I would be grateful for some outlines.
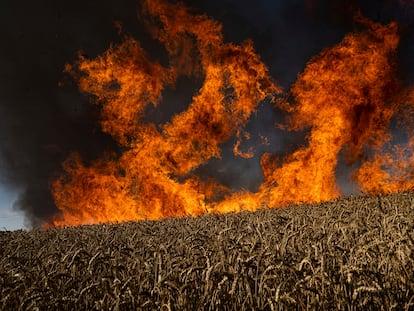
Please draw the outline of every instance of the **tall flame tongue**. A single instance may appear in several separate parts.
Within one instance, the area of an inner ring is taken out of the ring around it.
[[[325,50],[309,62],[304,72],[300,74],[291,91],[297,103],[293,108],[287,107],[292,113],[290,124],[291,129],[301,129],[310,125],[311,129],[308,139],[309,144],[288,157],[287,163],[272,171],[264,170],[266,178],[264,189],[277,182],[278,186],[270,191],[270,204],[275,205],[285,202],[316,202],[336,198],[340,194],[335,181],[335,172],[340,151],[347,146],[348,161],[353,162],[361,156],[363,144],[378,145],[382,143],[390,120],[396,109],[387,102],[391,95],[396,89],[396,82],[393,77],[393,68],[389,58],[398,46],[397,25],[393,23],[383,26],[362,20],[370,28],[365,32],[347,35],[340,44]]]
[[[347,35],[341,43],[324,51],[312,59],[291,89],[295,104],[280,103],[280,107],[290,113],[288,130],[309,129],[308,145],[289,155],[280,163],[269,154],[264,154],[261,163],[265,180],[257,193],[233,193],[216,182],[204,182],[194,174],[194,169],[211,159],[221,155],[220,144],[234,137],[250,136],[242,130],[259,104],[266,99],[273,101],[280,88],[272,82],[267,69],[256,54],[250,41],[238,46],[223,42],[220,24],[203,15],[192,16],[186,7],[157,0],[145,0],[144,11],[151,18],[148,24],[152,35],[166,47],[170,61],[167,68],[149,59],[138,42],[131,38],[126,39],[121,45],[112,47],[102,55],[92,60],[81,58],[75,67],[68,66],[67,70],[78,76],[80,89],[91,94],[101,109],[101,124],[103,131],[110,134],[125,150],[120,156],[108,154],[86,166],[76,152],[63,163],[64,174],[53,183],[52,189],[56,204],[61,212],[61,218],[53,220],[53,225],[73,225],[89,223],[161,218],[169,216],[196,215],[206,212],[228,212],[243,209],[253,210],[263,206],[276,207],[286,203],[323,201],[338,197],[340,193],[334,177],[340,151],[346,148],[349,162],[359,161],[363,154],[363,147],[371,146],[378,148],[387,141],[387,127],[399,106],[390,101],[399,89],[393,75],[392,56],[398,45],[397,25],[393,23],[384,26],[359,18],[367,31]],[[185,111],[176,115],[166,124],[150,124],[145,118],[146,107],[150,104],[156,106],[161,100],[163,90],[174,85],[178,77],[183,75],[203,77],[203,84]],[[376,160],[362,165],[355,178],[361,183],[363,191],[378,191],[368,186],[371,174],[363,173],[374,168],[381,174],[383,160]],[[251,151],[241,152],[238,141],[233,149],[236,155],[248,158],[253,156]],[[222,201],[215,200],[217,193],[228,193]],[[385,189],[388,177],[382,175],[381,189]]]
[[[308,145],[287,156],[281,165],[269,154],[264,155],[261,162],[265,180],[257,194],[244,194],[241,202],[239,194],[220,204],[219,210],[228,211],[240,209],[240,202],[243,203],[242,208],[253,210],[261,205],[273,207],[291,203],[307,203],[324,201],[340,197],[335,175],[340,151],[347,147],[348,162],[353,163],[361,157],[363,145],[380,146],[387,137],[386,132],[391,118],[399,107],[389,102],[389,98],[397,91],[397,84],[394,78],[391,58],[397,47],[399,40],[397,25],[393,23],[383,26],[357,16],[357,20],[368,28],[366,31],[347,35],[340,44],[324,50],[317,56],[310,60],[305,69],[291,89],[291,94],[297,104],[280,103],[281,108],[291,112],[288,129],[295,130],[309,128]]]
[[[95,60],[81,59],[77,67],[82,74],[79,85],[82,91],[93,94],[102,108],[102,128],[128,150],[119,158],[100,160],[86,168],[78,155],[73,155],[64,164],[65,173],[53,185],[53,192],[56,203],[63,216],[55,225],[165,217],[177,215],[197,215],[210,209],[206,204],[206,194],[199,190],[206,188],[196,176],[191,176],[190,172],[201,164],[213,157],[220,157],[219,144],[225,142],[242,128],[261,101],[279,92],[279,88],[271,81],[266,67],[255,53],[251,43],[246,41],[241,47],[223,42],[220,24],[204,16],[192,16],[185,7],[152,0],[145,1],[145,10],[163,27],[159,29],[152,28],[153,35],[164,44],[170,56],[170,68],[164,68],[148,59],[138,42],[130,38],[121,45],[110,49]],[[145,107],[150,104],[156,105],[161,99],[161,94],[165,86],[172,85],[180,74],[190,75],[202,71],[204,74],[204,83],[193,99],[187,110],[173,117],[170,122],[159,127],[141,121]]]

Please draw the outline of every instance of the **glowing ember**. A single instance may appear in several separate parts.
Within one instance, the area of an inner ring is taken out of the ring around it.
[[[289,203],[325,201],[340,196],[335,174],[340,152],[345,149],[350,164],[363,160],[364,148],[372,147],[377,150],[390,139],[388,129],[391,119],[400,109],[402,102],[394,99],[400,90],[394,75],[393,56],[398,46],[399,40],[397,24],[381,25],[357,16],[365,30],[347,35],[340,44],[327,49],[311,59],[289,92],[295,103],[279,102],[280,107],[290,113],[288,130],[309,129],[308,144],[282,159],[264,153],[261,161],[264,181],[257,193],[235,193],[214,180],[205,181],[194,173],[195,169],[210,160],[221,156],[221,144],[236,136],[233,154],[245,158],[254,157],[253,149],[241,150],[240,141],[251,139],[244,127],[261,102],[268,100],[274,102],[281,90],[272,80],[266,67],[255,52],[251,42],[235,45],[223,41],[220,24],[203,15],[192,15],[184,5],[166,3],[161,0],[146,0],[143,10],[149,16],[147,25],[152,35],[164,45],[169,55],[169,65],[165,67],[150,60],[136,39],[128,38],[121,45],[112,47],[102,55],[91,60],[81,57],[75,66],[68,66],[67,70],[78,78],[81,91],[91,94],[101,110],[101,128],[117,141],[124,152],[120,155],[106,155],[87,166],[78,154],[73,154],[63,165],[64,173],[52,185],[53,196],[62,215],[51,222],[55,225],[73,225],[89,223],[161,218],[171,216],[196,215],[207,212],[229,212],[243,209],[254,210],[263,206],[276,207]],[[407,155],[414,146],[414,141],[411,137],[408,149],[398,150],[398,162],[394,161],[391,155],[375,156],[372,161],[363,163],[355,176],[363,191],[373,193],[413,189],[413,154]],[[157,106],[166,87],[173,87],[179,76],[203,78],[203,84],[193,97],[187,109],[164,124],[149,123],[144,117],[148,105]],[[383,170],[383,165],[391,165],[390,170],[399,172],[392,176]]]

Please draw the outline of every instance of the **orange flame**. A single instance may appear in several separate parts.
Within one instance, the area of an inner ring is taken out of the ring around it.
[[[375,155],[372,161],[366,162],[359,168],[355,174],[355,178],[360,185],[363,192],[373,194],[383,194],[408,191],[413,191],[414,187],[414,140],[412,137],[406,146],[394,146],[394,152],[385,152],[380,155]]]
[[[396,108],[386,102],[396,87],[396,82],[393,76],[393,68],[390,57],[398,45],[397,25],[393,23],[383,26],[362,20],[370,28],[364,32],[347,35],[341,43],[325,50],[309,62],[304,71],[298,78],[291,91],[297,103],[294,107],[283,105],[291,112],[290,129],[301,129],[309,126],[311,130],[308,138],[308,146],[300,149],[288,156],[284,164],[280,167],[269,166],[269,155],[263,158],[265,181],[261,191],[269,192],[267,200],[272,207],[289,202],[320,202],[338,197],[340,193],[336,184],[335,173],[340,151],[347,147],[349,161],[354,162],[360,157],[364,144],[382,144],[390,120]]]
[[[92,60],[81,57],[75,66],[67,66],[67,71],[78,77],[81,91],[91,94],[95,102],[101,109],[101,125],[103,131],[110,134],[122,147],[122,155],[107,155],[87,165],[76,152],[63,163],[64,173],[51,185],[54,198],[61,216],[51,221],[55,226],[146,219],[154,219],[171,216],[196,215],[208,212],[229,212],[243,209],[252,210],[265,206],[276,207],[289,203],[325,201],[340,196],[335,174],[340,152],[347,149],[348,162],[354,163],[362,159],[364,147],[370,146],[377,148],[389,140],[388,127],[391,119],[400,108],[391,100],[400,89],[394,75],[393,57],[399,42],[397,23],[382,25],[357,17],[367,30],[347,35],[341,43],[325,50],[309,62],[289,92],[295,103],[280,102],[278,106],[290,113],[288,130],[309,129],[308,144],[282,159],[276,159],[270,154],[264,154],[261,161],[264,181],[257,193],[245,192],[234,193],[216,181],[204,181],[193,173],[195,169],[213,158],[221,158],[221,144],[236,136],[237,141],[233,149],[235,155],[247,158],[253,157],[253,148],[243,152],[239,149],[241,140],[250,138],[244,127],[261,102],[267,100],[275,102],[275,96],[282,91],[273,81],[249,40],[239,45],[224,42],[220,24],[204,15],[192,15],[188,8],[180,4],[170,4],[160,0],[145,0],[143,10],[148,16],[147,25],[152,35],[164,45],[169,56],[169,66],[165,67],[151,60],[135,39],[127,38],[121,45],[113,46],[100,56]],[[203,83],[186,110],[164,124],[149,123],[145,118],[145,109],[149,104],[157,106],[166,87],[173,87],[178,77],[182,76],[203,78]],[[378,189],[368,185],[380,179],[379,187],[384,190],[390,182],[398,191],[400,183],[380,173],[385,160],[363,163],[356,175],[363,191],[376,193]],[[411,174],[399,175],[400,179],[413,181],[412,166]],[[376,169],[379,175],[365,172]],[[414,143],[411,138],[410,149]]]
[[[363,192],[373,194],[383,194],[408,191],[414,191],[414,137],[409,135],[413,133],[414,127],[414,90],[409,90],[407,96],[403,96],[401,106],[406,109],[401,109],[403,114],[400,121],[400,130],[405,131],[408,138],[408,142],[393,145],[385,144],[378,152],[373,155],[371,160],[364,162],[354,175],[354,179],[358,182]]]
[[[122,45],[110,49],[95,60],[80,59],[77,69],[82,73],[79,84],[81,90],[94,95],[97,103],[102,107],[102,129],[113,136],[121,145],[127,148],[120,158],[105,161],[99,160],[88,167],[84,166],[78,156],[72,156],[64,165],[65,174],[55,181],[52,188],[56,204],[62,212],[62,220],[55,220],[55,225],[86,223],[90,222],[155,218],[178,215],[196,215],[211,210],[206,201],[206,195],[201,190],[211,186],[205,185],[194,176],[188,177],[192,170],[213,157],[220,157],[220,144],[229,139],[243,127],[260,102],[281,91],[271,80],[266,67],[255,53],[251,41],[238,46],[223,42],[220,24],[204,16],[192,16],[185,7],[157,1],[145,1],[145,8],[163,28],[151,28],[155,37],[165,45],[170,56],[170,68],[164,68],[148,59],[138,42],[129,37]],[[153,124],[147,124],[142,121],[144,109],[148,104],[158,105],[164,86],[172,85],[179,75],[193,75],[204,72],[204,83],[193,99],[187,110],[173,117],[169,123],[162,125],[160,130]]]

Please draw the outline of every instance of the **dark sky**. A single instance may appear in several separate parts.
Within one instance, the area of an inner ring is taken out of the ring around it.
[[[122,41],[114,22],[121,22],[124,33],[129,34],[141,41],[145,49],[157,56],[159,45],[151,41],[142,24],[139,12],[139,0],[52,0],[28,1],[2,0],[0,4],[0,131],[0,183],[21,190],[22,194],[15,207],[24,211],[32,224],[38,224],[56,211],[48,186],[52,177],[59,173],[60,163],[73,151],[79,151],[85,158],[94,159],[105,150],[114,148],[114,144],[109,137],[101,133],[97,120],[97,112],[88,102],[88,98],[78,92],[76,85],[63,71],[65,63],[74,63],[78,50],[92,58],[106,50],[111,43]],[[413,80],[414,65],[411,61],[414,50],[412,25],[413,5],[407,5],[402,9],[399,3],[408,1],[356,1],[294,0],[214,0],[206,1],[195,0],[183,2],[192,6],[200,13],[205,13],[223,23],[225,40],[237,43],[249,38],[253,39],[256,50],[269,67],[272,77],[287,90],[311,56],[315,55],[324,48],[340,42],[344,35],[355,28],[352,17],[357,8],[373,20],[385,23],[395,19],[402,24],[402,41],[400,50],[401,78],[408,83]],[[262,118],[250,126],[261,131],[274,126],[277,112],[265,106]],[[243,169],[257,171],[258,164],[248,164]],[[273,140],[283,141],[284,137],[278,137]],[[289,140],[281,145],[288,147]],[[238,171],[240,166],[234,165]]]

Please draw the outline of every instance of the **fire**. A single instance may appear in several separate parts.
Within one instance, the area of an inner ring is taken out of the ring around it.
[[[396,23],[382,25],[357,17],[364,30],[346,36],[341,43],[325,50],[310,60],[286,98],[294,98],[293,103],[276,98],[283,92],[270,76],[267,68],[255,51],[251,40],[239,45],[224,42],[221,24],[204,15],[193,15],[184,5],[167,3],[161,0],[145,0],[142,10],[147,17],[147,26],[152,36],[164,45],[169,57],[168,65],[164,66],[150,59],[138,41],[127,37],[122,44],[112,47],[95,59],[80,57],[78,63],[65,69],[78,79],[80,90],[92,96],[94,103],[100,107],[102,130],[111,135],[120,146],[121,154],[107,154],[91,163],[85,163],[79,154],[73,153],[63,164],[63,174],[52,183],[52,192],[61,215],[50,222],[57,226],[145,219],[155,219],[172,216],[199,215],[203,213],[254,210],[262,206],[275,207],[290,203],[326,201],[341,195],[335,176],[340,152],[345,150],[349,164],[364,160],[364,148],[378,149],[391,139],[388,130],[390,121],[402,106],[392,99],[400,89],[394,74],[393,56],[399,44],[398,27]],[[307,144],[284,158],[276,158],[270,154],[263,154],[261,161],[264,181],[257,193],[245,191],[236,193],[214,180],[205,180],[194,173],[196,169],[213,158],[221,158],[221,145],[235,137],[234,155],[251,159],[254,155],[253,147],[245,151],[240,149],[241,139],[251,139],[244,127],[263,101],[273,102],[290,114],[286,130],[309,130]],[[403,189],[413,189],[413,154],[403,165],[395,165],[387,155],[362,163],[355,177],[365,192],[399,191],[402,181],[408,185]],[[203,83],[193,97],[186,110],[174,116],[164,124],[149,122],[145,115],[149,105],[156,107],[162,100],[163,91],[174,86],[180,76],[202,79]],[[392,178],[383,171],[383,164],[393,164],[393,169],[403,169],[405,173]],[[413,150],[414,140],[410,137],[409,150]],[[398,154],[407,156],[407,152],[401,150]]]
[[[93,95],[102,110],[101,129],[111,135],[126,150],[120,157],[109,160],[99,160],[86,168],[78,156],[72,156],[64,165],[65,174],[55,181],[52,188],[56,203],[63,216],[62,220],[56,220],[55,224],[75,224],[102,221],[113,221],[156,218],[181,215],[197,215],[211,210],[206,193],[202,190],[211,187],[191,174],[193,170],[213,157],[220,157],[220,144],[226,141],[241,130],[260,102],[266,99],[272,100],[281,89],[271,80],[266,67],[255,53],[251,41],[238,46],[223,42],[220,24],[204,16],[192,16],[185,7],[157,1],[145,1],[145,9],[154,19],[154,23],[149,26],[154,36],[165,45],[170,57],[170,66],[166,68],[149,60],[137,41],[129,37],[121,46],[111,48],[95,60],[80,59],[76,69],[68,66],[67,71],[80,71],[79,85],[82,91]],[[203,72],[204,84],[194,96],[187,110],[173,117],[170,122],[158,126],[144,122],[143,115],[147,105],[158,105],[165,87],[173,85],[179,75],[199,75]],[[223,186],[216,185],[217,191]]]
[[[384,152],[380,155],[376,154],[372,160],[364,163],[357,171],[355,175],[355,178],[360,185],[363,192],[373,194],[393,193],[397,192],[412,191],[414,188],[414,140],[412,137],[409,142],[404,146],[395,146],[393,152]]]
[[[389,144],[384,144],[368,161],[364,162],[360,168],[354,173],[354,178],[360,186],[362,191],[366,193],[375,194],[393,193],[397,192],[412,191],[414,188],[414,137],[409,135],[413,133],[414,127],[414,90],[409,90],[405,96],[402,96],[401,105],[403,107],[402,114],[399,124],[400,131],[405,131],[407,139],[406,143]]]
[[[360,19],[368,27],[367,31],[347,35],[341,43],[323,51],[308,63],[303,73],[299,75],[291,90],[296,103],[293,107],[285,104],[283,106],[291,112],[290,129],[294,130],[309,127],[308,145],[289,155],[281,167],[269,165],[270,157],[266,156],[262,159],[265,181],[261,190],[267,194],[270,205],[275,206],[291,202],[320,202],[338,197],[340,192],[336,184],[335,173],[340,151],[346,148],[349,162],[356,161],[361,155],[363,145],[380,145],[386,136],[387,127],[395,111],[395,107],[387,102],[391,94],[397,88],[391,57],[398,45],[397,25],[394,23],[384,26]]]

